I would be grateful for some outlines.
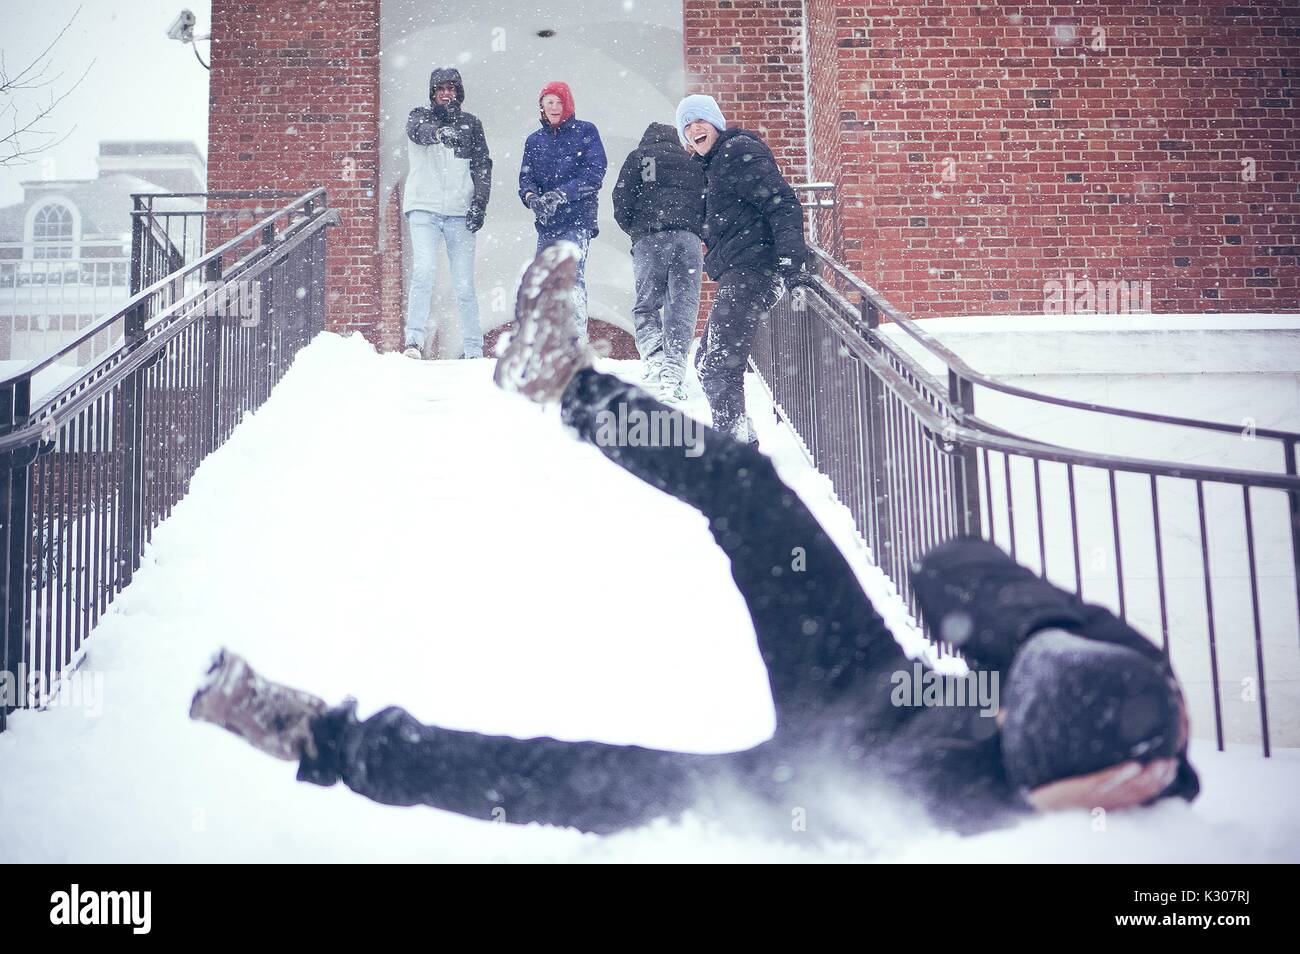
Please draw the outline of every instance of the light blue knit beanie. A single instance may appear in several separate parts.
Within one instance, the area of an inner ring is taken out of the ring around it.
[[[712,124],[720,133],[727,128],[725,117],[713,97],[705,94],[693,94],[685,97],[678,105],[676,111],[676,124],[680,139],[683,145],[687,144],[685,133],[686,126],[692,122],[702,120]]]

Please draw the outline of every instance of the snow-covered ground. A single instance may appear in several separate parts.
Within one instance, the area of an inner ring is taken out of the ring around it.
[[[324,335],[303,352],[272,396],[199,470],[191,493],[157,532],[140,571],[90,640],[84,673],[102,674],[102,692],[91,707],[17,713],[0,739],[0,861],[420,861],[901,860],[1300,861],[1300,820],[1294,813],[1300,751],[1280,751],[1268,762],[1246,747],[1219,754],[1202,742],[1192,748],[1205,785],[1201,800],[1112,815],[1103,825],[1084,813],[1039,818],[1013,829],[970,838],[894,824],[862,811],[874,845],[774,842],[686,817],[609,837],[477,821],[422,807],[402,809],[376,805],[346,790],[295,783],[295,766],[267,758],[220,730],[187,719],[188,700],[210,655],[222,644],[247,655],[265,674],[335,699],[353,693],[364,714],[397,703],[429,722],[486,732],[596,739],[713,752],[754,744],[771,732],[773,715],[747,612],[700,514],[642,484],[563,432],[557,418],[491,388],[491,362],[418,362],[373,352],[361,339]],[[914,637],[891,588],[858,547],[850,518],[770,414],[755,413],[764,446],[839,541],[902,641]],[[763,408],[761,389],[751,387],[751,408]]]

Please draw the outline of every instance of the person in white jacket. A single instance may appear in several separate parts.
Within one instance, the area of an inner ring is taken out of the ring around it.
[[[413,253],[405,326],[405,355],[416,359],[423,357],[436,271],[436,245],[440,235],[445,244],[460,317],[462,343],[461,358],[483,358],[483,343],[474,278],[476,234],[483,224],[490,193],[492,164],[480,119],[460,108],[465,96],[461,75],[454,67],[433,70],[430,80],[430,106],[413,108],[407,122],[409,171],[403,191],[403,213],[408,222]]]

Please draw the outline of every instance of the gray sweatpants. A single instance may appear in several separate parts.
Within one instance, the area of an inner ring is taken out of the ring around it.
[[[667,366],[683,371],[698,315],[702,274],[702,251],[700,238],[687,230],[668,230],[648,234],[633,245],[632,250],[636,287],[636,303],[633,310],[635,340],[642,360],[660,359]]]

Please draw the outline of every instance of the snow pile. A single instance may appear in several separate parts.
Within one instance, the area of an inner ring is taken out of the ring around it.
[[[86,670],[103,674],[102,712],[95,718],[73,707],[17,713],[0,739],[0,859],[7,861],[181,861],[1034,860],[1300,860],[1300,827],[1289,796],[1300,784],[1300,755],[1289,750],[1267,763],[1252,751],[1194,751],[1206,787],[1202,799],[1096,820],[1082,814],[1036,819],[1016,829],[967,839],[864,817],[875,846],[765,841],[687,818],[605,838],[564,830],[485,823],[426,808],[399,809],[373,804],[339,786],[326,789],[294,782],[295,765],[270,760],[224,732],[187,719],[188,700],[211,653],[222,644],[244,654],[265,674],[335,700],[353,693],[363,715],[393,703],[445,726],[525,736],[543,734],[717,752],[758,743],[772,730],[773,713],[747,613],[701,515],[633,478],[564,433],[557,417],[492,388],[490,362],[419,362],[374,352],[360,339],[324,335],[304,351],[271,398],[199,471],[190,495],[156,534],[142,569],[90,640]],[[855,542],[851,520],[752,387],[750,400],[765,447],[846,550],[900,638],[909,639],[905,611]]]

